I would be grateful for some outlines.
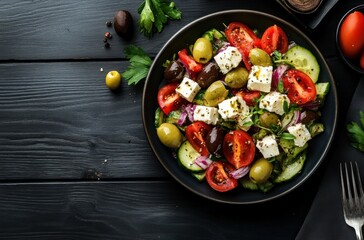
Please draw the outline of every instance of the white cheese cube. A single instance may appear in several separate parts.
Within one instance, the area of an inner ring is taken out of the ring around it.
[[[235,68],[238,66],[242,59],[242,56],[238,49],[235,47],[229,46],[224,50],[217,54],[214,58],[216,62],[219,67],[221,72],[224,74],[228,73],[231,69]]]
[[[184,77],[184,78],[180,84],[176,89],[176,92],[180,94],[181,96],[187,100],[187,101],[192,102],[194,98],[201,88],[200,87],[197,82],[194,81],[186,77]]]
[[[279,155],[279,150],[277,142],[274,135],[269,135],[260,140],[257,141],[256,146],[262,154],[264,158],[270,158]]]
[[[219,116],[218,111],[218,109],[214,107],[209,107],[200,105],[196,105],[196,107],[194,111],[194,121],[202,121],[208,124],[216,125]]]
[[[218,112],[224,120],[231,119],[236,121],[241,114],[245,115],[249,114],[249,108],[246,103],[241,97],[235,96],[233,97],[225,100],[218,104],[218,108],[219,108]]]
[[[295,137],[294,142],[295,145],[299,147],[301,147],[305,145],[305,143],[311,139],[311,136],[308,130],[304,124],[300,123],[296,124],[287,128],[288,132],[294,136]]]
[[[272,79],[273,67],[271,66],[265,67],[261,66],[253,65],[249,74],[248,79],[247,88],[250,90],[254,90],[268,93],[269,91],[270,93]]]
[[[270,112],[273,112],[279,115],[283,115],[285,113],[284,108],[285,101],[287,103],[287,107],[289,107],[290,101],[287,95],[279,93],[280,92],[270,92],[262,98],[259,104],[259,108],[264,109]]]

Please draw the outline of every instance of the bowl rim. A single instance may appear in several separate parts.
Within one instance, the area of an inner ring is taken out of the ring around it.
[[[292,24],[281,18],[264,12],[254,10],[242,9],[233,9],[231,10],[227,10],[215,12],[196,19],[180,29],[173,35],[170,38],[162,47],[154,59],[147,76],[144,86],[142,100],[142,117],[144,130],[147,137],[148,142],[159,162],[174,180],[190,191],[201,197],[217,202],[228,204],[241,205],[248,205],[268,202],[281,197],[293,191],[299,187],[309,179],[323,162],[333,142],[334,137],[336,133],[338,117],[338,99],[336,85],[330,69],[323,55],[312,41],[299,29]],[[229,201],[215,198],[202,193],[192,188],[176,176],[161,159],[161,157],[156,148],[152,143],[150,134],[147,130],[148,124],[146,121],[145,116],[146,108],[145,108],[149,79],[151,79],[151,75],[157,61],[169,44],[181,33],[199,21],[210,18],[218,17],[220,15],[229,14],[231,13],[244,13],[261,15],[272,19],[278,22],[282,22],[291,28],[304,38],[311,47],[314,48],[318,55],[317,57],[321,59],[329,77],[331,85],[331,90],[333,95],[333,99],[335,103],[333,126],[326,145],[317,161],[306,175],[302,177],[302,179],[296,183],[290,188],[270,197],[266,197],[260,200],[244,201]]]
[[[359,61],[358,59],[358,64],[356,65],[350,60],[345,56],[341,48],[339,38],[339,34],[341,26],[344,20],[347,16],[355,11],[360,10],[364,13],[364,4],[361,4],[352,8],[343,15],[338,24],[336,30],[336,46],[338,50],[340,56],[349,67],[357,72],[361,74],[364,74],[364,69],[359,66]]]

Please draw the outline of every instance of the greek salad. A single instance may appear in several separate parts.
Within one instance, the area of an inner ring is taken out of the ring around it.
[[[287,34],[279,25],[272,25],[260,33],[241,22],[230,22],[223,30],[209,29],[186,49],[177,49],[175,56],[165,62],[164,79],[157,96],[158,106],[155,112],[155,126],[159,141],[172,150],[179,165],[198,181],[204,181],[213,189],[220,192],[230,191],[240,186],[246,189],[267,192],[276,185],[291,179],[300,173],[305,163],[310,140],[324,131],[324,126],[320,119],[320,112],[330,87],[328,82],[318,82],[320,69],[316,58],[309,49],[289,41]]]

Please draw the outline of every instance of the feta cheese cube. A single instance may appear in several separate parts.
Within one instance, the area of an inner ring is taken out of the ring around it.
[[[181,95],[181,96],[187,100],[187,101],[192,102],[194,98],[201,88],[200,87],[197,82],[194,81],[186,77],[184,77],[184,78],[180,84],[176,89],[175,91]]]
[[[270,158],[279,155],[279,150],[277,142],[274,135],[267,135],[269,136],[265,136],[262,140],[258,140],[256,144],[256,146],[262,154],[264,158]]]
[[[221,72],[224,74],[228,73],[230,70],[238,66],[242,59],[242,56],[238,49],[235,47],[229,46],[224,50],[217,54],[214,58],[216,62],[219,67]]]
[[[279,93],[280,92],[270,92],[262,98],[259,104],[260,109],[264,109],[270,112],[273,112],[279,115],[283,115],[285,113],[284,108],[285,101],[287,103],[287,107],[289,107],[290,101],[287,95]]]
[[[233,97],[225,100],[218,104],[218,112],[224,120],[231,119],[236,121],[241,114],[245,115],[249,114],[249,108],[246,103],[242,98],[238,96]]]
[[[295,137],[294,142],[295,145],[299,147],[301,147],[305,145],[305,143],[311,139],[311,136],[308,130],[304,124],[300,123],[296,124],[287,128],[288,132],[294,136]]]
[[[200,105],[196,105],[196,109],[195,107],[193,118],[194,116],[194,121],[202,121],[208,124],[216,125],[219,116],[218,111],[218,109],[214,107],[209,107]]]
[[[269,91],[270,93],[272,79],[273,67],[271,66],[265,67],[261,66],[253,65],[249,74],[248,79],[247,88],[250,90],[255,90],[268,93]]]

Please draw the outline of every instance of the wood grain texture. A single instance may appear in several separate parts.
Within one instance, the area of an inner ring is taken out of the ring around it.
[[[136,86],[128,86],[126,82],[122,82],[121,92],[113,93],[107,89],[104,82],[105,76],[109,70],[116,69],[122,72],[126,67],[126,62],[88,63],[64,63],[0,64],[0,71],[0,180],[22,179],[33,178],[31,179],[105,178],[162,177],[166,175],[152,153],[144,133],[141,114],[141,100],[143,84]],[[102,66],[104,71],[99,71]]]
[[[3,0],[0,6],[0,60],[64,59],[82,59],[121,58],[124,47],[131,43],[141,46],[153,57],[170,37],[185,25],[198,18],[214,12],[231,9],[257,9],[269,13],[278,12],[282,8],[274,1],[269,0],[259,1],[241,1],[231,0],[227,1],[209,0],[189,1],[175,0],[176,6],[184,13],[181,21],[170,21],[162,33],[155,34],[153,38],[149,39],[140,34],[137,24],[139,19],[137,9],[142,1],[136,0],[130,1],[108,0],[101,3],[97,0],[79,1],[66,0],[62,1],[39,1]],[[132,14],[134,21],[134,37],[129,40],[124,40],[116,35],[113,28],[107,28],[104,22],[112,20],[115,12],[120,9],[128,10]],[[115,36],[111,39],[111,49],[104,49],[103,36],[106,31],[110,31]]]
[[[78,240],[121,239],[125,240],[134,239],[153,240],[158,239],[173,240],[198,239],[217,239],[221,240],[238,239],[260,240],[268,238],[274,240],[291,239],[298,231],[303,220],[304,212],[308,210],[303,206],[299,207],[295,204],[302,195],[298,192],[275,202],[253,206],[243,206],[219,204],[199,197],[193,194],[174,182],[157,181],[153,182],[126,182],[104,183],[100,182],[78,183],[71,183],[9,184],[0,186],[0,239],[35,239],[39,240],[46,239]],[[306,201],[311,201],[312,196],[306,195]]]

